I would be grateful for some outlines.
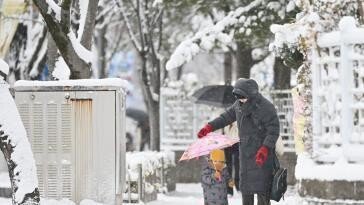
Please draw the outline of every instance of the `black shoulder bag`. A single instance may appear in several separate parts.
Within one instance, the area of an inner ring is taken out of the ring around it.
[[[274,152],[275,157],[274,155],[273,175],[273,178],[271,190],[271,197],[270,195],[271,200],[273,200],[279,202],[282,197],[284,200],[284,195],[287,189],[287,169],[285,168],[280,167],[280,164],[278,159],[275,153]]]

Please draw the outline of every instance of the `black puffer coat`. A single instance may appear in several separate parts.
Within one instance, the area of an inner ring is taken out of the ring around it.
[[[274,105],[265,98],[259,93],[257,83],[251,79],[239,79],[235,84],[233,92],[248,97],[248,101],[242,105],[238,100],[221,115],[209,123],[213,128],[215,130],[220,129],[236,121],[237,121],[240,140],[240,151],[239,155],[240,161],[240,187],[243,194],[264,193],[269,193],[271,185],[273,166],[275,151],[275,144],[279,136],[279,122]],[[255,156],[258,150],[263,145],[267,146],[269,150],[268,158],[262,168],[258,167],[255,162]]]

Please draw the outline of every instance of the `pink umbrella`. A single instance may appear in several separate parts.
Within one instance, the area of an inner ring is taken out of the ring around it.
[[[232,146],[233,145],[238,142],[239,142],[239,138],[237,137],[229,137],[225,135],[214,133],[209,133],[208,135],[201,139],[199,139],[190,145],[187,149],[182,156],[179,161],[188,160],[201,156],[207,155],[213,150],[217,149],[221,149]]]

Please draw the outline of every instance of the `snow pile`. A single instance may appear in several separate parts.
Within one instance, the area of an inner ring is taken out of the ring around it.
[[[318,164],[313,161],[307,153],[303,153],[298,155],[296,168],[295,175],[297,180],[308,179],[324,181],[342,180],[349,181],[364,181],[364,164],[351,164],[346,161],[341,159],[337,161],[333,164]]]
[[[175,159],[174,152],[156,152],[148,151],[146,152],[128,152],[126,155],[126,161],[128,172],[128,174],[127,179],[130,175],[130,180],[133,181],[137,181],[138,179],[138,165],[142,165],[142,175],[145,176],[150,176],[156,173],[162,166],[162,158],[164,162],[164,168],[169,168],[167,167],[175,166]]]
[[[22,202],[24,198],[25,194],[31,193],[38,187],[38,183],[34,158],[31,150],[31,146],[28,140],[26,132],[15,103],[8,89],[9,88],[8,84],[1,80],[0,81],[0,107],[5,109],[0,109],[0,120],[1,130],[5,132],[3,136],[8,135],[8,138],[3,140],[6,143],[10,144],[14,147],[11,155],[11,159],[16,165],[14,169],[14,182],[17,187],[17,191],[15,193],[14,200],[18,203]]]

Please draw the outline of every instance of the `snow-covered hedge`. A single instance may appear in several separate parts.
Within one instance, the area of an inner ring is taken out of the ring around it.
[[[146,152],[130,152],[126,154],[126,162],[127,170],[126,183],[125,187],[126,187],[123,200],[125,201],[138,202],[139,196],[142,196],[141,199],[144,202],[155,200],[158,192],[164,192],[168,191],[168,187],[172,181],[175,183],[170,174],[175,166],[175,159],[174,152],[154,152],[148,151]],[[141,164],[142,171],[141,174],[143,178],[139,179],[139,172],[138,168]],[[141,193],[138,193],[138,182],[142,182]]]
[[[164,169],[175,166],[174,152],[156,152],[148,151],[146,152],[128,152],[126,155],[126,159],[128,174],[130,174],[130,176],[131,180],[136,181],[138,180],[138,165],[141,164],[142,166],[142,173],[143,177],[152,176],[150,175],[156,174],[156,173],[162,166],[162,158],[164,162]]]

